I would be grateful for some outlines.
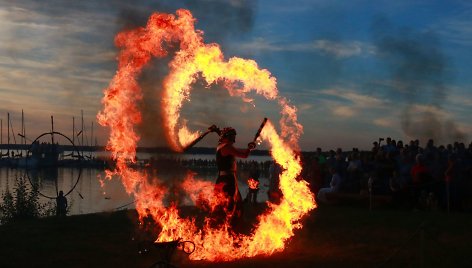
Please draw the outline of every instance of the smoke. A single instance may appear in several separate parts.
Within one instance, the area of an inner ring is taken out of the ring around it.
[[[138,131],[141,136],[141,140],[145,146],[166,146],[166,135],[165,130],[161,127],[163,126],[161,105],[162,81],[168,72],[167,64],[170,60],[170,56],[165,58],[161,58],[144,70],[139,82],[143,93],[143,99],[138,106],[142,115],[142,122],[138,127]],[[221,127],[224,122],[224,115],[228,113],[230,99],[227,91],[217,84],[209,87],[198,79],[193,86],[197,89],[192,91],[192,103],[183,106],[182,113],[183,118],[188,118],[192,120],[187,124],[193,129],[199,129],[203,131],[213,124]]]
[[[139,82],[143,93],[143,100],[139,104],[139,108],[142,115],[142,123],[138,127],[138,131],[140,134],[144,145],[153,146],[164,146],[166,143],[165,132],[162,127],[163,125],[160,106],[160,99],[162,87],[162,80],[165,76],[167,72],[166,64],[154,64],[144,70]],[[164,62],[168,62],[169,58],[159,59]]]
[[[189,9],[197,20],[196,28],[204,30],[206,40],[222,44],[228,36],[249,32],[253,27],[257,1],[249,0],[232,0],[228,1],[210,0],[193,0],[171,1],[164,3],[161,1],[133,1],[132,5],[125,1],[117,1],[112,4],[115,8],[119,7],[117,19],[117,23],[119,30],[145,25],[148,17],[154,12],[174,13],[179,8]]]
[[[448,141],[452,139],[464,139],[465,135],[452,120],[447,118],[442,107],[448,95],[448,88],[445,84],[450,78],[451,67],[448,59],[441,49],[440,41],[437,35],[432,31],[420,32],[410,28],[397,28],[384,18],[375,20],[372,27],[374,40],[380,59],[384,61],[388,68],[392,79],[392,100],[400,99],[405,105],[401,114],[401,124],[404,134],[413,138],[427,139],[432,138],[440,142]]]
[[[249,0],[235,0],[225,1],[209,0],[205,1],[197,0],[188,0],[184,2],[187,8],[192,11],[192,12],[197,19],[197,28],[201,24],[205,32],[206,39],[210,42],[216,42],[220,44],[224,43],[226,37],[237,34],[243,34],[250,31],[254,24],[254,17],[257,1]]]
[[[440,111],[435,111],[434,109],[421,111],[418,107],[412,106],[407,106],[402,112],[402,122],[401,120],[403,131],[410,137],[418,137],[423,140],[432,139],[441,143],[465,140],[467,136],[461,131],[460,131],[457,125],[453,120],[445,118]]]

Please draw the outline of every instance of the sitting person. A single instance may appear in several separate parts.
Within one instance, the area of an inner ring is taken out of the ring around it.
[[[332,167],[329,170],[332,175],[332,177],[330,183],[330,187],[322,188],[318,191],[317,198],[317,200],[322,202],[323,203],[329,203],[329,201],[327,198],[327,193],[339,192],[341,184],[341,178],[336,168]]]

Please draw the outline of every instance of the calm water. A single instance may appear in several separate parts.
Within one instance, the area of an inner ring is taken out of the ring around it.
[[[56,192],[62,190],[65,194],[71,191],[67,196],[70,208],[70,215],[93,213],[97,212],[110,211],[126,208],[133,208],[134,197],[127,194],[121,182],[120,178],[115,178],[110,181],[106,181],[102,188],[99,178],[104,178],[105,170],[102,168],[82,168],[82,169],[66,167],[55,168],[33,172],[18,168],[0,167],[0,193],[3,193],[7,189],[13,190],[15,182],[18,178],[29,178],[31,181],[39,183],[39,189],[42,195],[39,200],[43,203],[50,201],[54,202],[56,201],[43,196],[53,197],[57,196]],[[216,178],[214,168],[200,169],[188,168],[191,170],[197,172],[196,178],[207,180],[214,182]],[[267,200],[268,179],[266,174],[261,173],[260,184],[260,188],[258,200],[263,201]],[[240,172],[238,179],[241,193],[244,199],[247,192],[247,186],[246,181],[248,177],[247,172]],[[181,155],[181,159],[191,159],[214,160],[214,155]],[[173,174],[163,171],[157,176],[162,180],[172,183],[172,180],[180,180]],[[271,159],[268,157],[254,156],[247,159],[251,161],[266,161]],[[146,159],[150,155],[138,155],[138,159]],[[182,169],[180,173],[186,173]]]

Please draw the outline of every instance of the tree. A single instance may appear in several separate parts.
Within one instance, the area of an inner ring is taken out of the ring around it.
[[[54,211],[54,208],[51,202],[42,205],[39,201],[38,185],[34,185],[29,189],[25,179],[20,177],[16,180],[14,189],[12,194],[7,185],[7,190],[2,195],[3,202],[0,206],[0,224],[10,223],[18,220],[33,219],[53,215]]]

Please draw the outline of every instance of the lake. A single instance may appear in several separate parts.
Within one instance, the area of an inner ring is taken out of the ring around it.
[[[69,215],[84,214],[133,208],[134,197],[126,192],[119,178],[115,178],[107,182],[101,187],[100,178],[104,178],[105,172],[105,168],[90,168],[60,167],[35,170],[29,170],[20,168],[0,167],[0,193],[4,193],[8,189],[12,192],[17,178],[27,178],[35,183],[38,183],[40,194],[40,203],[54,202],[58,191],[62,190],[66,194],[70,208]],[[197,173],[197,178],[214,182],[216,178],[216,167],[211,164],[214,159],[214,155],[189,155],[183,154],[181,155],[159,155],[161,156],[151,155],[157,159],[158,165],[157,169],[159,172],[159,159],[180,159],[184,164],[179,167],[180,171],[179,174],[185,174],[186,169]],[[241,162],[238,174],[238,182],[243,199],[247,195],[248,188],[246,180],[248,179],[248,173],[245,169],[245,165],[251,161],[255,161],[261,163],[272,159],[267,156],[250,156],[249,158]],[[267,200],[268,180],[268,175],[266,171],[261,170],[260,185],[260,189],[258,197],[258,201],[262,202]],[[159,179],[172,183],[172,180],[178,180],[184,178],[177,178],[164,168],[158,175]],[[138,154],[138,159],[145,161],[150,158],[151,154]]]

